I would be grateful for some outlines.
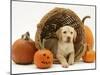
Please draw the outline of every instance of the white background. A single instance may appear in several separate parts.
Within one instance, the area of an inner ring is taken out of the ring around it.
[[[95,7],[93,6],[87,6],[71,5],[55,4],[41,3],[25,2],[19,2],[13,1],[12,6],[12,42],[13,42],[18,39],[21,38],[21,35],[26,32],[29,31],[32,39],[34,40],[36,31],[37,25],[40,21],[43,16],[51,10],[55,8],[56,7],[64,8],[73,10],[81,19],[86,16],[88,15],[91,16],[91,19],[89,19],[85,22],[86,26],[90,26],[89,27],[92,31],[94,35],[95,36]],[[13,74],[18,73],[23,73],[36,72],[40,72],[55,71],[70,70],[74,70],[87,69],[91,69],[95,68],[95,64],[94,63],[90,64],[79,62],[79,63],[74,64],[76,65],[69,66],[69,68],[65,69],[67,68],[62,68],[61,65],[53,65],[53,67],[49,69],[41,70],[36,68],[35,65],[31,64],[33,65],[22,66],[24,65],[17,65],[13,63],[12,68],[12,72]],[[94,36],[94,40],[95,38]]]
[[[36,31],[37,25],[40,21],[43,16],[48,13],[48,12],[56,7],[64,8],[69,9],[70,9],[76,13],[80,18],[81,20],[86,16],[91,16],[91,18],[90,19],[86,19],[85,23],[86,25],[87,26],[92,30],[93,34],[94,37],[95,35],[95,7],[93,6],[87,6],[71,5],[55,4],[41,3],[25,2],[19,2],[13,1],[12,4],[12,42],[13,42],[17,39],[21,37],[22,34],[28,31],[29,31],[32,39],[34,40]],[[95,40],[95,37],[94,38]]]
[[[10,60],[9,58],[10,54],[10,40],[9,42],[10,38],[10,12],[9,8],[10,10],[10,5],[9,1],[5,0],[2,0],[0,3],[0,27],[1,25],[0,30],[0,36],[1,34],[0,39],[0,47],[1,45],[0,54],[0,70],[1,68],[0,72],[1,72],[0,74],[5,75],[9,74],[9,70],[10,66],[9,68]],[[73,74],[75,75],[82,74],[80,75],[84,74],[82,75],[87,74],[92,74],[90,75],[98,74],[100,70],[100,64],[99,66],[100,62],[100,59],[98,57],[100,57],[99,55],[100,55],[99,45],[100,43],[99,44],[100,38],[99,40],[100,36],[99,38],[99,33],[98,33],[97,38],[98,42],[97,40],[97,69],[98,70],[82,71],[66,72],[68,73],[64,72],[56,73],[50,73],[47,75],[57,75],[55,74],[59,75],[64,74],[62,75],[66,74],[64,75],[68,74],[73,75]],[[77,0],[79,1],[75,0],[68,0],[70,1],[66,0],[47,0],[45,1],[62,2],[72,3],[81,4],[90,4],[97,5],[97,32],[98,32],[100,32],[99,29],[100,31],[99,27],[100,21],[99,22],[100,17],[99,12],[100,14],[99,6],[100,8],[99,3],[100,3],[99,0]],[[41,74],[39,75],[43,75],[45,74]]]

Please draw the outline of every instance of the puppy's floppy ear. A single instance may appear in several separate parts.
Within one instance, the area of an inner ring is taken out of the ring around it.
[[[74,29],[74,35],[73,39],[75,42],[77,35],[77,33]]]
[[[56,33],[57,38],[60,40],[62,39],[61,34],[62,36],[61,32],[61,28],[57,30]]]

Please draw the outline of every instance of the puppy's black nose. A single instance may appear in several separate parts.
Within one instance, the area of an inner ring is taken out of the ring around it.
[[[71,38],[69,37],[67,37],[67,41],[65,42],[69,43],[71,40]]]
[[[67,37],[67,40],[70,40],[70,37]]]

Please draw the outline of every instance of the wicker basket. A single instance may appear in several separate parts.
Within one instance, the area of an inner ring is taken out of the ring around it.
[[[84,37],[85,39],[84,34],[84,25],[80,19],[72,10],[63,8],[55,8],[52,10],[43,17],[40,22],[37,26],[37,30],[35,38],[35,44],[38,49],[42,48],[40,47],[40,43],[44,42],[43,41],[43,39],[47,40],[50,42],[48,43],[46,44],[49,44],[51,42],[53,42],[49,40],[52,39],[56,40],[57,38],[55,33],[60,27],[65,26],[70,26],[74,28],[76,30],[77,34],[76,41],[74,42],[75,50],[75,61],[78,61],[82,56],[85,51],[85,41]],[[54,53],[54,57],[55,59],[54,63],[57,63],[58,62]],[[56,44],[55,42],[54,44]],[[53,50],[52,51],[53,53]]]

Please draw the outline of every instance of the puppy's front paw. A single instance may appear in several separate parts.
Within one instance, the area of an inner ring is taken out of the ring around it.
[[[68,63],[69,65],[73,65],[74,63],[74,61],[69,61]]]
[[[64,68],[68,68],[69,65],[66,63],[67,64],[62,64],[63,69]]]

